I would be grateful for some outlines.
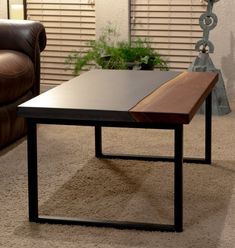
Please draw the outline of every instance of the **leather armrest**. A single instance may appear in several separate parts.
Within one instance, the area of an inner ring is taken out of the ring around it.
[[[35,53],[43,51],[46,45],[46,34],[44,26],[40,22],[27,20],[0,20],[0,49],[9,50],[14,50],[22,52],[26,54],[35,62],[37,54]]]
[[[0,20],[0,50],[13,50],[21,52],[29,56],[34,64],[35,78],[35,83],[33,89],[33,96],[38,95],[40,91],[40,54],[44,49],[46,45],[47,38],[46,37],[46,32],[43,24],[37,21],[25,20]]]

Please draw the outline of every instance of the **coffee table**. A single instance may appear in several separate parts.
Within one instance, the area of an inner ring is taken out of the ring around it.
[[[28,151],[28,186],[29,222],[64,224],[74,224],[121,228],[130,228],[148,230],[173,231],[181,232],[183,228],[183,162],[211,164],[211,92],[218,79],[218,74],[207,72],[185,72],[163,71],[141,71],[119,70],[94,70],[85,73],[26,102],[18,106],[18,115],[27,119],[28,131],[27,137]],[[37,151],[37,125],[39,124],[48,124],[79,125],[95,126],[95,156],[101,158],[134,159],[160,161],[172,161],[174,165],[174,224],[163,224],[99,220],[91,220],[39,215],[38,194]],[[102,127],[148,128],[174,130],[174,157],[158,156],[145,156],[106,154],[102,151]],[[205,158],[183,158],[183,128],[185,124],[189,124],[193,117],[205,100]]]

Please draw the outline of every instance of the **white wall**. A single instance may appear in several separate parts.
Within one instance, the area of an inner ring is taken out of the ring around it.
[[[218,25],[211,31],[210,40],[215,44],[215,50],[213,55],[211,56],[215,65],[219,69],[221,69],[227,90],[227,93],[230,100],[235,100],[235,14],[234,10],[235,6],[235,0],[221,0],[216,2],[214,6],[213,12],[217,15],[218,19]]]
[[[129,0],[96,0],[95,5],[96,3],[96,33],[98,37],[102,31],[102,29],[108,25],[108,23],[111,23],[116,29],[116,30],[120,35],[120,40],[125,40],[129,39]]]

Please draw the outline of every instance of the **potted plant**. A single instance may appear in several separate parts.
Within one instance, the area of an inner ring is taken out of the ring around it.
[[[155,67],[161,70],[168,70],[167,64],[165,60],[156,52],[152,49],[147,41],[139,39],[131,44],[127,41],[117,41],[118,36],[116,31],[112,28],[106,28],[98,40],[92,41],[90,43],[90,49],[85,53],[74,52],[67,57],[66,63],[74,65],[74,71],[75,75],[78,75],[84,66],[88,65],[93,62],[101,68],[104,69],[141,69],[150,70]]]

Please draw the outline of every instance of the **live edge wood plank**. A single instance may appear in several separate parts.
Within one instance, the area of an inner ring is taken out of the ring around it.
[[[159,122],[187,124],[189,123],[203,102],[212,90],[218,80],[218,74],[211,72],[184,72],[179,75],[166,83],[159,88],[154,91],[139,102],[132,108],[129,111],[132,116],[136,121],[143,122]]]

